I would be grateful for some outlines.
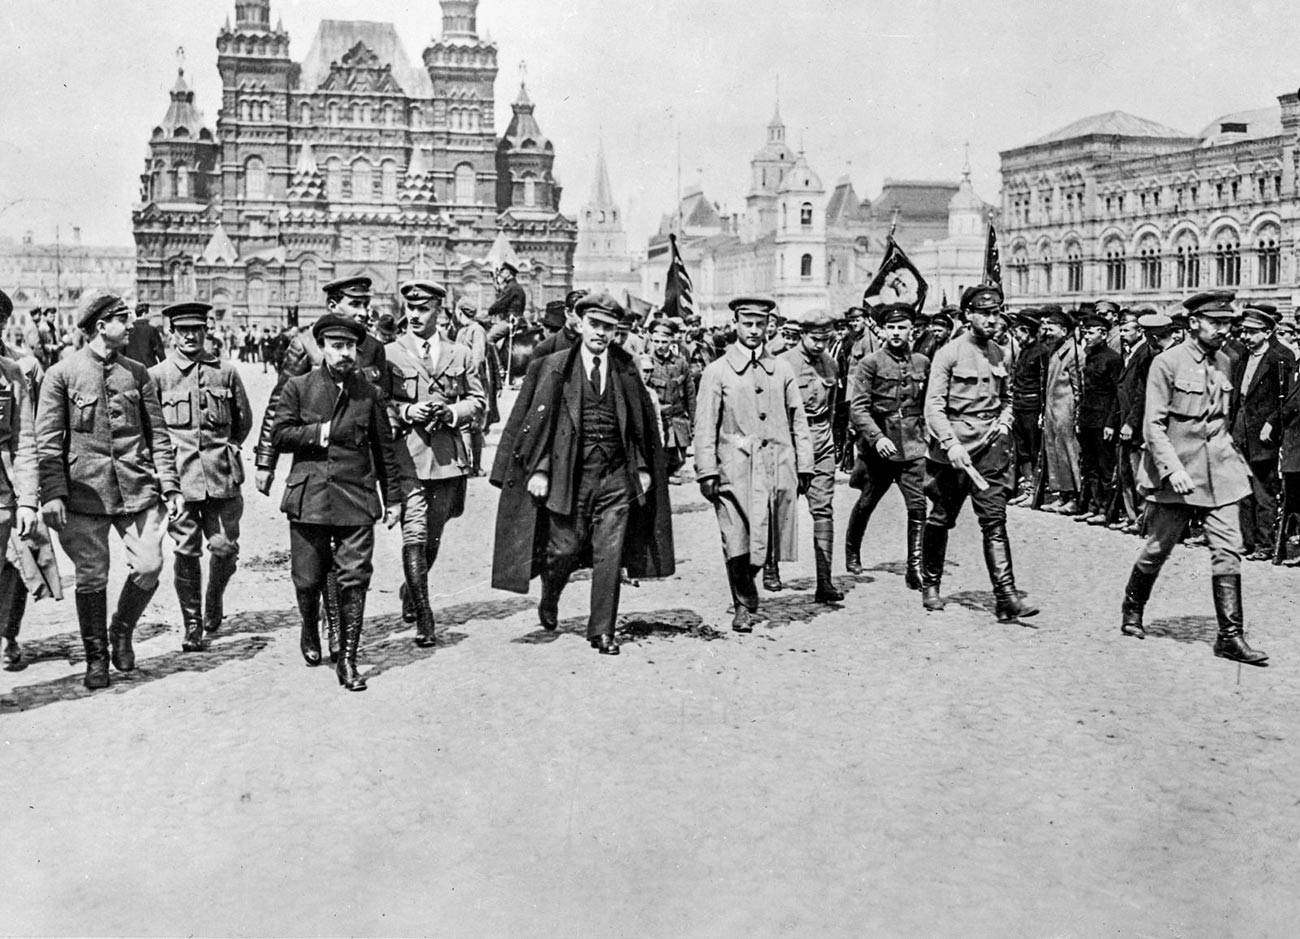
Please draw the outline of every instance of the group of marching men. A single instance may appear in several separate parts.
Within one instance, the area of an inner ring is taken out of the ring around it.
[[[805,496],[812,516],[817,602],[843,600],[831,576],[834,541],[833,490],[846,445],[836,437],[837,406],[846,413],[854,459],[850,483],[860,491],[846,526],[846,570],[861,575],[860,549],[872,512],[890,486],[898,486],[907,508],[906,581],[929,611],[939,611],[948,535],[968,498],[979,523],[999,622],[1037,614],[1017,590],[1005,520],[1025,448],[1013,381],[1034,348],[1035,337],[1015,334],[998,287],[969,287],[941,336],[905,302],[873,307],[869,325],[810,310],[773,327],[775,304],[764,296],[735,298],[726,348],[694,375],[670,321],[652,321],[647,354],[628,351],[625,310],[608,292],[573,293],[570,343],[535,354],[503,430],[489,478],[500,491],[493,552],[492,586],[526,594],[534,576],[541,581],[540,626],[556,630],[562,592],[578,567],[593,568],[587,639],[599,654],[618,655],[615,626],[623,577],[669,577],[676,568],[669,489],[692,448],[696,483],[718,518],[736,632],[747,633],[763,620],[756,580],[780,590],[779,562],[797,557],[797,498]],[[243,503],[241,445],[253,429],[252,411],[238,371],[206,348],[210,306],[188,301],[164,309],[173,337],[167,357],[149,369],[122,354],[132,332],[132,310],[114,294],[90,294],[78,312],[86,344],[45,373],[35,403],[27,377],[9,359],[0,359],[0,545],[48,525],[75,567],[77,616],[86,656],[85,685],[93,690],[135,667],[132,632],[160,582],[164,532],[175,542],[174,575],[186,652],[201,653],[222,624],[224,591],[236,568]],[[445,310],[446,288],[423,279],[402,284],[399,332],[385,344],[368,331],[372,284],[363,276],[326,284],[326,313],[292,339],[263,417],[256,453],[256,487],[269,494],[280,453],[293,455],[280,506],[289,521],[292,577],[301,620],[300,649],[307,666],[322,664],[321,621],[340,685],[353,692],[366,687],[357,663],[377,522],[402,527],[402,613],[421,648],[436,645],[428,584],[446,523],[464,512],[468,478],[476,474],[485,418],[496,397],[487,336],[470,302]],[[1122,631],[1143,638],[1142,612],[1162,564],[1194,518],[1201,521],[1211,550],[1214,598],[1220,625],[1215,654],[1256,665],[1268,658],[1243,638],[1240,586],[1241,530],[1238,503],[1252,494],[1252,469],[1232,439],[1240,379],[1223,347],[1239,317],[1232,294],[1218,291],[1192,297],[1177,335],[1169,318],[1152,312],[1135,321],[1149,344],[1135,485],[1144,498],[1146,540],[1124,595]],[[110,616],[107,594],[110,528],[122,537],[130,571]],[[1078,339],[1090,351],[1104,324],[1085,321]],[[1247,369],[1261,368],[1246,311]],[[205,591],[200,558],[206,542],[210,558]]]

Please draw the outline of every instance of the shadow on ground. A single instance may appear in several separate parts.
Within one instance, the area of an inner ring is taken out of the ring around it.
[[[1218,630],[1217,619],[1212,616],[1185,616],[1159,619],[1144,624],[1148,638],[1164,638],[1183,643],[1199,643],[1212,645],[1217,636]]]
[[[688,639],[708,641],[724,638],[724,633],[704,623],[697,611],[681,608],[632,613],[620,616],[616,622],[615,635],[620,642],[627,643],[653,639]],[[585,617],[571,617],[560,620],[556,630],[550,631],[540,628],[511,640],[516,644],[539,645],[550,643],[565,635],[577,636],[586,642],[587,621]]]

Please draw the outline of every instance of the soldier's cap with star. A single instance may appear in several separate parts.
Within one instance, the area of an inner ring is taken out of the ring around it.
[[[0,290],[0,319],[7,319],[12,315],[13,309],[13,304],[11,298],[2,290]]]
[[[1270,303],[1259,301],[1247,301],[1243,307],[1243,316],[1249,315],[1252,310],[1259,311],[1272,320],[1276,324],[1282,320],[1276,305]]]
[[[196,301],[174,303],[162,309],[162,315],[166,317],[172,329],[187,327],[206,327],[209,315],[214,308],[209,304]]]
[[[990,285],[975,285],[964,290],[961,297],[960,306],[961,310],[967,313],[972,312],[995,313],[1003,306],[1003,294],[998,288]]]
[[[564,326],[566,321],[565,314],[566,305],[564,300],[547,301],[542,319],[543,326],[558,330]]]
[[[348,338],[360,345],[366,334],[365,328],[353,317],[334,313],[326,313],[317,319],[311,328],[312,335],[318,344],[327,339],[336,338]]]
[[[129,312],[129,307],[119,296],[110,292],[87,294],[81,302],[77,317],[77,323],[80,329],[88,333],[93,331],[96,323],[103,318],[123,312]]]
[[[662,334],[670,338],[675,337],[678,333],[678,326],[676,321],[669,317],[662,316],[651,321],[647,328],[647,332],[651,335]]]
[[[604,322],[617,326],[623,319],[624,313],[623,308],[612,295],[603,290],[596,293],[589,293],[576,302],[574,309],[581,318],[590,318],[599,322]]]
[[[584,289],[574,289],[567,293],[563,302],[563,308],[570,310],[575,309],[577,302],[591,291]]]
[[[1172,330],[1175,324],[1173,319],[1169,316],[1150,309],[1144,309],[1139,311],[1137,323],[1143,330],[1155,333],[1162,333]]]
[[[328,298],[342,296],[357,299],[369,299],[372,294],[372,279],[363,275],[335,279],[323,285],[322,289]]]
[[[788,320],[804,333],[813,334],[823,334],[831,331],[834,326],[834,318],[828,310],[820,308],[814,308],[793,313]]]
[[[422,279],[414,279],[403,282],[398,288],[400,294],[408,305],[419,308],[426,306],[435,298],[445,299],[447,291],[444,286],[434,281]]]
[[[903,321],[915,322],[916,315],[912,306],[905,303],[891,303],[879,307],[873,310],[873,317],[878,325],[882,327],[890,323]]]
[[[729,301],[728,306],[734,316],[747,315],[771,316],[776,308],[776,303],[772,298],[761,296],[739,296]]]
[[[1244,310],[1241,321],[1242,328],[1257,329],[1270,331],[1276,328],[1277,321],[1266,312],[1252,305],[1247,305]]]
[[[1237,318],[1238,314],[1232,305],[1235,298],[1235,292],[1227,290],[1216,290],[1198,293],[1184,301],[1183,305],[1189,316],[1198,316],[1216,319],[1230,319]]]

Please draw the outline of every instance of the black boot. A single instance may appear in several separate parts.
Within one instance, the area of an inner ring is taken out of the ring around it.
[[[833,520],[819,519],[814,521],[813,532],[817,585],[814,598],[815,602],[824,603],[838,603],[844,599],[844,594],[836,587],[831,576],[833,551]]]
[[[1160,572],[1146,573],[1134,567],[1131,572],[1122,603],[1122,619],[1121,630],[1122,634],[1140,639],[1146,638],[1143,620],[1144,609]]]
[[[340,654],[336,669],[339,683],[349,691],[361,691],[367,688],[365,679],[361,677],[357,669],[356,660],[361,635],[367,587],[350,587],[340,590]]]
[[[201,562],[199,557],[175,554],[173,560],[174,583],[180,609],[184,633],[182,647],[183,652],[197,652],[206,651],[203,636],[203,612],[201,604]]]
[[[224,619],[224,594],[228,584],[237,567],[237,556],[211,554],[209,562],[209,580],[204,601],[204,629],[207,634],[214,634],[218,632]]]
[[[859,576],[864,573],[860,558],[861,544],[871,515],[862,508],[859,502],[855,502],[850,512],[847,524],[845,548],[845,558],[846,570],[850,575]]]
[[[317,589],[296,589],[296,596],[301,618],[300,649],[307,666],[314,667],[321,665],[321,648],[319,628],[321,601],[321,591]]]
[[[768,557],[763,566],[762,583],[764,590],[770,592],[778,592],[784,589],[784,585],[781,579],[779,564],[770,548]]]
[[[986,563],[993,588],[997,621],[1002,622],[1013,622],[1023,617],[1030,617],[1037,614],[1039,609],[1021,600],[1016,590],[1010,547],[1005,525],[999,524],[983,532],[983,544]]]
[[[470,475],[473,477],[478,477],[483,475],[482,464],[482,453],[484,442],[483,432],[472,429],[469,435],[470,439],[471,462]]]
[[[416,622],[416,614],[414,605],[409,594],[409,591],[404,581],[399,587],[399,597],[401,604],[401,618],[404,623],[412,624]]]
[[[406,595],[415,610],[416,633],[415,644],[423,649],[435,646],[435,621],[430,607],[424,546],[421,544],[403,545],[402,556],[405,579]]]
[[[1241,599],[1241,581],[1240,574],[1212,576],[1212,586],[1219,631],[1213,650],[1216,656],[1252,665],[1261,665],[1269,658],[1266,653],[1249,646],[1244,637],[1244,622]]]
[[[907,564],[905,578],[905,583],[908,589],[915,590],[922,590],[922,542],[925,523],[923,518],[919,519],[909,518],[907,524]]]
[[[132,642],[134,628],[157,588],[157,581],[149,589],[141,588],[132,577],[128,577],[119,596],[117,608],[110,625],[111,662],[118,671],[127,672],[135,669],[135,659]]]
[[[327,575],[325,588],[323,592],[323,607],[325,615],[327,640],[330,660],[331,664],[337,664],[340,652],[341,604],[340,591],[336,571],[332,569]]]
[[[948,536],[948,529],[942,526],[927,523],[922,526],[922,596],[924,608],[929,611],[942,611],[945,605],[940,595],[940,589],[946,555]]]
[[[727,559],[726,564],[729,585],[733,596],[734,610],[732,627],[734,631],[745,633],[752,632],[754,616],[758,608],[758,596],[754,581],[754,570],[750,563],[750,555],[743,555],[739,557]]]
[[[549,572],[545,572],[540,576],[541,586],[541,596],[538,608],[538,619],[544,630],[553,631],[558,628],[558,606],[561,595],[568,579]]]
[[[6,582],[0,589],[9,592],[9,614],[4,633],[5,645],[3,655],[4,670],[16,671],[24,668],[23,653],[19,638],[20,631],[26,608],[29,594],[26,586],[15,568],[11,565],[5,564],[0,574],[0,581]]]
[[[87,593],[75,592],[75,601],[80,631],[86,658],[85,687],[92,690],[106,688],[110,685],[107,619],[107,590],[99,590]]]

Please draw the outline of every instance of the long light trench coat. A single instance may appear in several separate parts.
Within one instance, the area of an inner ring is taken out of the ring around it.
[[[1077,491],[1081,488],[1080,463],[1080,451],[1075,427],[1078,396],[1081,390],[1081,369],[1085,355],[1072,339],[1067,339],[1048,358],[1043,432],[1047,461],[1049,488],[1060,491]]]
[[[697,478],[718,477],[720,495],[714,504],[727,559],[749,555],[751,565],[761,566],[767,558],[770,525],[779,561],[797,560],[797,474],[813,472],[813,449],[797,379],[789,364],[765,352],[755,361],[748,350],[736,343],[703,371],[697,396],[694,435],[694,455]]]

